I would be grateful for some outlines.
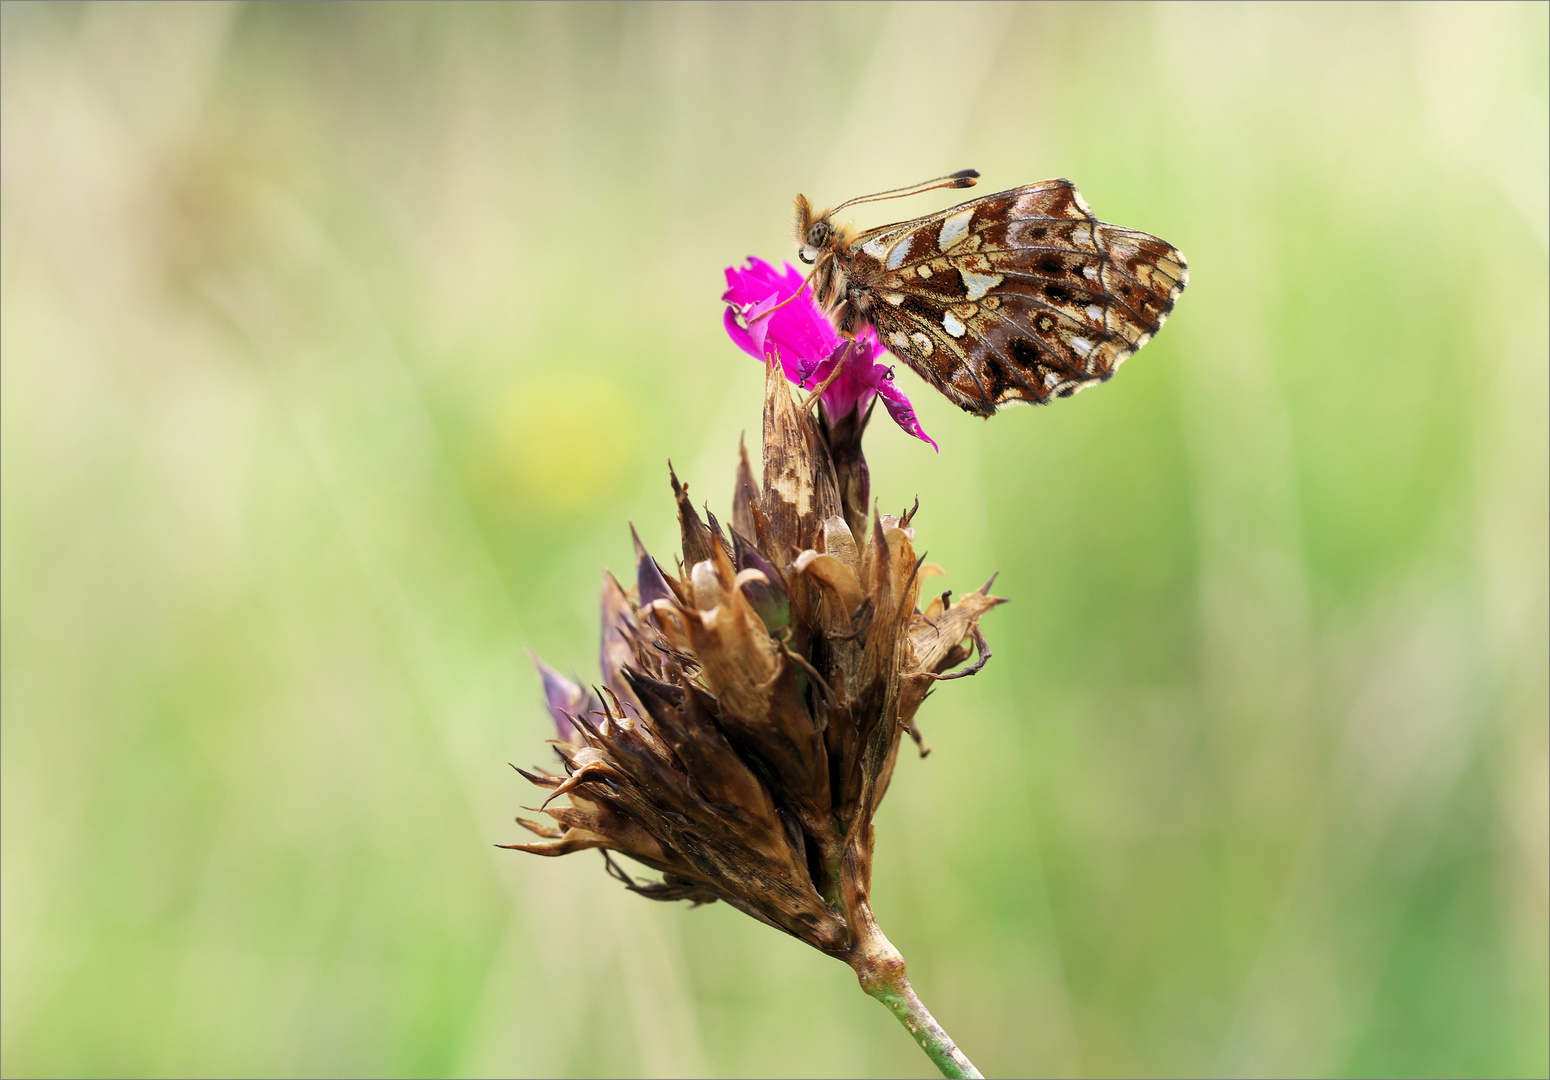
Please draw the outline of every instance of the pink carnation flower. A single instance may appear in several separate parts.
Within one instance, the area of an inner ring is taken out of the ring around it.
[[[871,326],[850,342],[841,337],[817,305],[810,289],[799,299],[773,310],[802,287],[803,275],[787,262],[783,273],[761,259],[750,257],[746,268],[728,267],[724,324],[731,339],[748,354],[762,360],[774,356],[791,382],[804,389],[815,389],[842,363],[843,371],[824,393],[823,401],[831,416],[842,417],[854,409],[865,410],[875,396],[880,398],[888,414],[906,432],[940,449],[921,427],[908,398],[894,381],[893,367],[875,362],[885,352]]]

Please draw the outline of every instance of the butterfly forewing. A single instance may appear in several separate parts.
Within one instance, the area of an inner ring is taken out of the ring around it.
[[[872,296],[871,320],[884,344],[964,409],[985,416],[1009,402],[1044,403],[1104,380],[1159,329],[1188,280],[1185,259],[1173,246],[1148,234],[1098,221],[1069,180],[1051,180],[981,198],[930,216],[861,234],[840,254],[851,283]]]

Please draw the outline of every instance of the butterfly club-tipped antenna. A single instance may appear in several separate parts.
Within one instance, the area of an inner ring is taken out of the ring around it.
[[[799,258],[810,265],[816,262],[818,254],[829,245],[836,231],[832,221],[834,213],[854,205],[903,197],[943,188],[961,188],[974,186],[980,173],[975,169],[967,168],[948,175],[847,200],[834,208],[817,215],[807,197],[799,194],[796,198],[795,236]]]
[[[795,201],[796,215],[794,232],[800,261],[814,267],[806,276],[796,292],[765,314],[772,314],[801,295],[819,272],[818,260],[823,251],[835,243],[836,231],[832,221],[833,215],[850,206],[919,194],[938,189],[954,189],[975,186],[979,173],[977,169],[967,168],[947,175],[905,186],[847,200],[835,208],[816,215],[806,195],[798,194]],[[816,400],[816,395],[808,400],[808,405]]]
[[[906,186],[848,200],[827,213],[825,217],[853,205],[902,197],[944,188],[954,189],[975,186],[979,173],[976,169],[967,168],[948,175]]]

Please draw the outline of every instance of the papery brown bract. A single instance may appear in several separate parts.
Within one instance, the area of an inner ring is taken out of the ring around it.
[[[658,899],[722,900],[854,965],[864,982],[900,962],[872,920],[868,896],[873,850],[872,818],[888,786],[900,744],[931,684],[985,646],[978,619],[1001,600],[982,589],[949,605],[944,594],[918,609],[923,578],[941,570],[917,559],[911,518],[868,511],[869,475],[859,446],[866,416],[813,417],[796,408],[786,381],[772,363],[767,369],[761,480],[740,448],[729,532],[711,515],[697,512],[687,486],[669,472],[679,516],[683,561],[670,573],[636,540],[636,582],[628,591],[609,575],[603,585],[602,705],[573,718],[575,735],[556,744],[564,773],[522,773],[549,793],[542,810],[560,829],[522,819],[543,841],[507,846],[547,856],[592,848],[621,853],[662,873],[661,883],[639,884],[610,862],[610,869],[636,891]],[[548,700],[584,701],[585,692],[544,667]]]

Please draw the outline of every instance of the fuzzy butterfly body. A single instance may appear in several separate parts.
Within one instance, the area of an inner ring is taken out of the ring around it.
[[[849,338],[871,324],[884,346],[966,411],[986,417],[1010,402],[1044,404],[1110,378],[1119,365],[1158,332],[1188,282],[1187,264],[1181,252],[1153,235],[1098,221],[1070,180],[1053,179],[986,196],[928,216],[863,232],[832,225],[832,210],[816,216],[804,196],[797,196],[797,240],[802,260],[815,264],[812,276],[817,299],[839,331]],[[977,173],[967,170],[946,179],[952,187],[970,186]]]

